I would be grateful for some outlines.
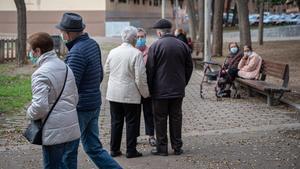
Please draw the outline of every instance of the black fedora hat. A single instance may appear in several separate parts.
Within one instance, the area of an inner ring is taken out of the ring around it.
[[[82,21],[82,17],[79,15],[75,13],[64,13],[60,23],[56,25],[56,29],[57,28],[63,31],[70,32],[80,32],[84,30],[85,29],[85,25]]]
[[[154,24],[152,28],[155,29],[168,29],[172,28],[172,24],[169,20],[165,19],[161,19],[159,20]]]

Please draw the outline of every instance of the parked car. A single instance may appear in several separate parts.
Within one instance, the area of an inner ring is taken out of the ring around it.
[[[249,15],[249,24],[252,25],[258,25],[259,21],[259,15],[257,14],[253,14]]]
[[[285,14],[281,14],[278,19],[277,19],[275,24],[277,25],[281,25],[288,24],[289,15]]]
[[[291,15],[288,19],[288,21],[287,19],[288,24],[300,24],[300,15]]]
[[[269,16],[265,16],[263,22],[264,24],[269,25],[273,23],[275,17],[273,16],[275,15],[267,15]]]
[[[227,21],[230,25],[233,21],[233,13],[229,13],[228,15],[228,19]],[[225,23],[227,15],[227,13],[223,13],[223,23]]]

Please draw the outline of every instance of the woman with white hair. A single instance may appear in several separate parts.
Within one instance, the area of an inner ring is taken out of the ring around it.
[[[124,29],[121,34],[123,43],[119,46],[111,50],[105,64],[105,73],[109,75],[108,85],[106,99],[110,101],[111,124],[111,156],[115,157],[123,154],[120,150],[124,120],[126,120],[126,157],[129,158],[141,157],[143,155],[136,150],[137,140],[137,135],[139,124],[139,119],[141,96],[145,98],[149,96],[145,66],[143,60],[143,55],[135,46],[137,39],[137,28],[130,26]]]

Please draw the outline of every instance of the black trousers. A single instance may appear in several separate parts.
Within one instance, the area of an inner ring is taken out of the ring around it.
[[[152,108],[152,98],[148,97],[150,98],[142,98],[141,102],[143,103],[141,104],[144,116],[145,128],[145,134],[149,136],[154,136],[154,120]],[[140,120],[141,112],[139,115],[139,127],[140,125]],[[140,133],[139,130],[137,136],[140,136]],[[140,127],[139,128],[140,130]]]
[[[122,103],[112,102],[110,100],[111,125],[111,146],[110,144],[111,151],[119,151],[121,143],[123,127],[124,123],[124,118],[126,121],[126,143],[127,153],[135,153],[136,151],[137,139],[136,135],[138,127],[139,127],[138,114],[140,111],[140,104],[132,104]]]
[[[157,150],[160,152],[168,152],[168,145],[167,130],[167,126],[168,116],[169,118],[169,127],[170,137],[172,149],[180,149],[182,146],[182,113],[182,104],[183,98],[174,98],[172,99],[153,99],[154,121],[156,134],[157,144]]]

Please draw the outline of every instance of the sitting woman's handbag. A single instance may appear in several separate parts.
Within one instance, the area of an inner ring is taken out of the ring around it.
[[[43,123],[41,119],[37,120],[31,120],[31,122],[26,129],[23,134],[23,135],[31,144],[42,145],[42,134],[43,128],[49,116],[60,98],[62,94],[65,87],[66,82],[68,73],[68,67],[66,64],[66,74],[65,79],[62,90],[61,90],[60,94],[51,108],[44,121]]]

